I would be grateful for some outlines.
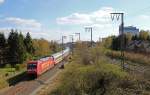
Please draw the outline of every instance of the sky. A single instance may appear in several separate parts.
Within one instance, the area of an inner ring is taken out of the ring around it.
[[[24,34],[28,33],[29,31],[33,38],[43,38],[49,40],[53,40],[60,41],[62,35],[63,36],[67,36],[66,42],[67,41],[71,40],[70,39],[69,35],[74,35],[74,39],[78,41],[78,36],[74,34],[77,33],[81,33],[81,40],[90,40],[90,32],[86,31],[85,32],[85,27],[93,27],[93,40],[96,41],[100,39],[98,38],[101,38],[113,35],[118,35],[118,27],[120,24],[120,17],[118,21],[115,18],[113,22],[111,19],[110,13],[113,12],[124,12],[124,22],[125,26],[134,26],[140,29],[149,30],[150,28],[150,21],[149,23],[150,15],[150,0],[0,0],[0,32],[4,32],[7,36],[10,31],[10,29],[17,29],[23,33]]]

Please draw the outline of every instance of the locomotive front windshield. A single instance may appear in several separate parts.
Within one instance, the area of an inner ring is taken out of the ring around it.
[[[28,64],[27,69],[36,69],[37,68],[37,64]]]

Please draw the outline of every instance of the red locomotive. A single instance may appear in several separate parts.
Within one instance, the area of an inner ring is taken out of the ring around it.
[[[40,60],[30,61],[27,65],[27,74],[30,75],[34,75],[38,76],[42,74],[48,70],[52,68],[57,64],[63,60],[66,56],[68,56],[70,49],[68,48],[62,51],[52,55],[51,57],[47,57],[39,59]]]

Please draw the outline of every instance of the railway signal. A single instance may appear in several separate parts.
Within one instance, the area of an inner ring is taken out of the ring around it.
[[[121,38],[121,65],[124,71],[125,66],[124,65],[125,61],[124,56],[124,46],[125,48],[124,44],[125,46],[124,42],[125,44],[124,39],[125,39],[124,36],[124,13],[110,13],[111,15],[112,22],[115,18],[115,16],[118,21],[121,16],[121,36],[120,34]]]

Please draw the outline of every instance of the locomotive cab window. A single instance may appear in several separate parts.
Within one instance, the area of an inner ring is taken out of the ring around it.
[[[30,69],[36,69],[37,68],[37,64],[28,64],[27,68]]]

